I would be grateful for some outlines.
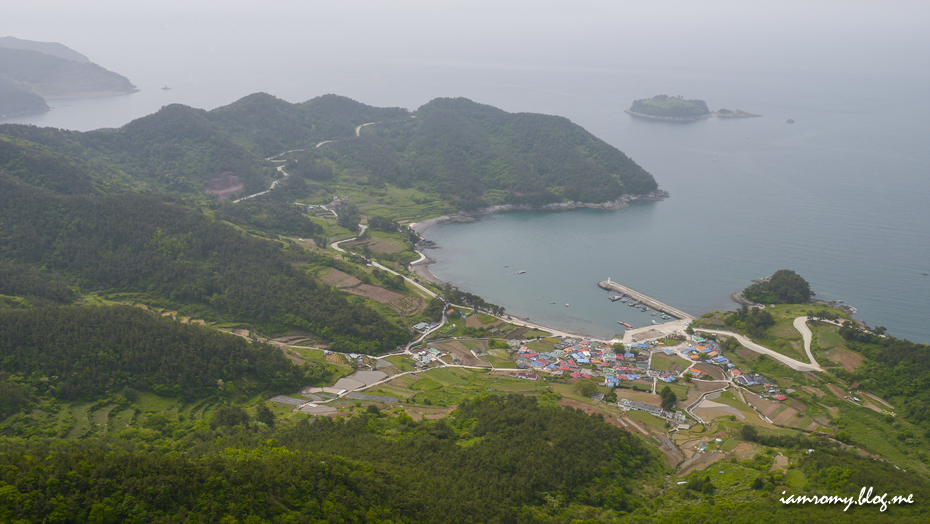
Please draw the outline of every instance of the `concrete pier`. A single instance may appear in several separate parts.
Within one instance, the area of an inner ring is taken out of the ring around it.
[[[638,302],[655,310],[675,317],[682,320],[694,320],[695,317],[682,311],[667,305],[632,289],[612,281],[609,279],[598,283],[600,288],[610,291],[614,291],[629,296]]]

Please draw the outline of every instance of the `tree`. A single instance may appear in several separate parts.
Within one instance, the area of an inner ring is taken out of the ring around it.
[[[579,388],[578,390],[580,394],[586,397],[589,397],[597,393],[597,388],[595,383],[589,379],[584,379],[578,383]]]
[[[674,406],[677,401],[677,397],[671,389],[667,384],[660,392],[660,396],[662,399],[661,403],[661,407],[666,410],[671,410]]]
[[[275,422],[275,418],[274,414],[266,405],[262,404],[257,407],[256,410],[255,419],[259,422],[263,423],[269,427],[273,427]]]
[[[247,412],[239,406],[225,406],[218,409],[214,415],[210,423],[211,429],[215,429],[219,427],[226,426],[230,427],[239,425],[248,426],[250,418]]]

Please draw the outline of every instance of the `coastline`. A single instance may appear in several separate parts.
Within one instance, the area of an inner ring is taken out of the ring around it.
[[[550,211],[554,212],[581,209],[621,210],[629,206],[632,201],[661,201],[671,196],[665,190],[657,190],[644,195],[626,195],[614,201],[603,203],[567,202],[538,206],[509,204],[493,206],[475,211],[458,213],[431,218],[420,222],[411,223],[407,226],[419,235],[438,224],[461,222],[474,222],[485,216],[500,213],[519,211]],[[625,331],[623,339],[598,339],[587,334],[566,331],[539,324],[513,314],[508,314],[509,322],[547,331],[559,336],[581,337],[602,342],[625,340],[638,332],[659,328],[677,321]],[[416,262],[409,264],[408,268],[420,279],[440,285],[447,283],[439,279],[430,271],[429,266],[436,261],[419,249],[414,250],[424,258]]]
[[[626,110],[624,112],[636,117],[652,120],[668,121],[673,122],[692,122],[713,117],[726,118],[747,118],[762,117],[762,115],[754,114],[742,111],[738,110],[727,112],[713,112],[703,115],[691,117],[672,117],[652,115]]]
[[[512,204],[505,204],[493,206],[474,211],[444,215],[407,225],[420,236],[432,226],[443,223],[456,222],[475,222],[481,217],[497,213],[520,211],[568,211],[580,209],[620,210],[628,207],[632,201],[661,201],[670,197],[669,192],[662,190],[657,190],[644,195],[625,195],[613,201],[601,203],[590,203],[573,201],[549,204],[540,206]]]

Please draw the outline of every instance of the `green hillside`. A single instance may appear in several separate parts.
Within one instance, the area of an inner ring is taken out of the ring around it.
[[[540,205],[568,200],[588,202],[607,202],[625,195],[641,195],[655,190],[658,186],[652,176],[621,152],[564,118],[527,113],[511,114],[495,108],[461,98],[435,100],[418,109],[412,119],[380,125],[364,130],[359,140],[335,143],[331,147],[338,153],[332,158],[335,163],[360,172],[370,185],[377,186],[387,183],[404,187],[422,185],[432,189],[466,209],[502,203]]]
[[[137,90],[127,78],[107,70],[98,65],[88,62],[79,62],[31,50],[0,47],[0,78],[20,86],[22,90],[44,97],[81,97],[111,94],[131,93]]]

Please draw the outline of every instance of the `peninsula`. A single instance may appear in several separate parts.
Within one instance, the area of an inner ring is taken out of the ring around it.
[[[649,119],[679,122],[690,122],[715,116],[723,118],[739,118],[760,117],[761,115],[749,113],[738,109],[734,111],[727,109],[721,109],[715,112],[710,111],[705,101],[696,99],[686,100],[682,96],[672,97],[664,95],[657,95],[650,99],[635,100],[630,108],[624,112],[635,116]]]
[[[127,94],[137,91],[136,87],[126,78],[91,62],[87,57],[58,43],[35,42],[3,36],[0,40],[0,118],[41,113],[50,110],[44,99],[51,98],[86,98]]]

